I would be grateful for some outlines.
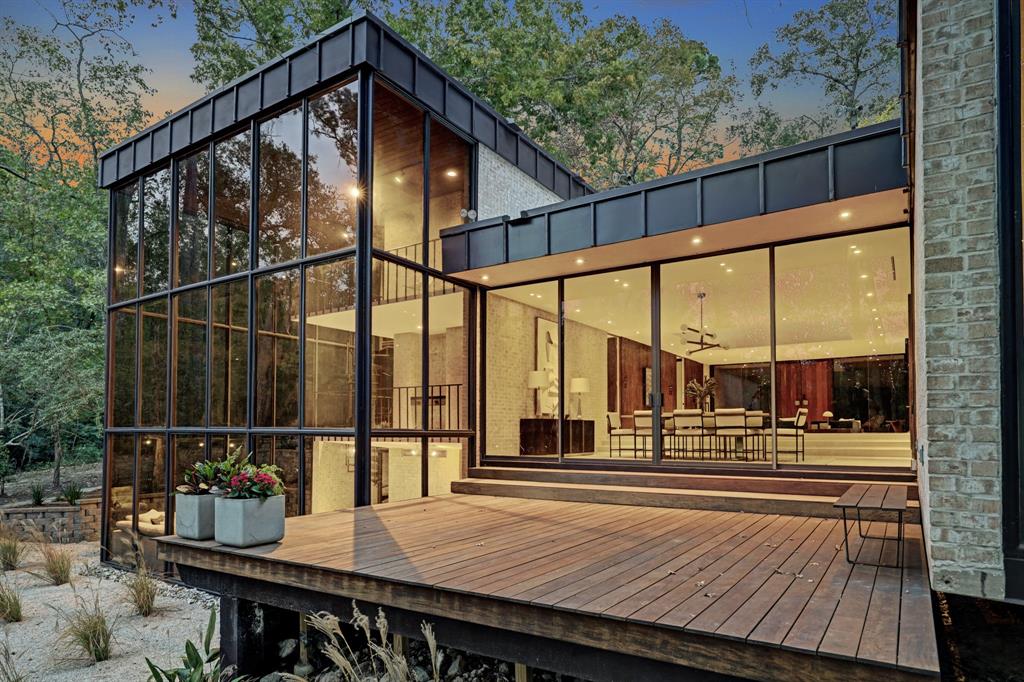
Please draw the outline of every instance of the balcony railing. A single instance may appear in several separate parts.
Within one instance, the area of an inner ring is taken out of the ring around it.
[[[421,428],[423,390],[422,386],[402,386],[386,390],[381,390],[373,396],[374,428],[413,429]],[[462,430],[468,427],[465,415],[465,404],[462,384],[432,384],[427,387],[427,416],[428,422],[425,428],[432,430]]]

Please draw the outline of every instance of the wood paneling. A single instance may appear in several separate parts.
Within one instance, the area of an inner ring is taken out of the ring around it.
[[[652,350],[650,346],[625,338],[618,337],[618,356],[617,373],[621,415],[630,415],[637,410],[650,409],[646,402],[644,394],[644,378],[645,368],[653,367]],[[677,405],[677,397],[681,392],[677,386],[676,365],[676,356],[662,350],[661,369],[661,390],[664,400],[664,409],[670,411]],[[614,393],[616,375],[609,365],[609,398]],[[609,339],[609,354],[615,339]]]
[[[685,408],[690,409],[695,409],[698,407],[695,398],[685,395],[685,386],[692,379],[697,379],[698,381],[703,378],[704,372],[704,366],[699,362],[687,358],[683,358],[684,370],[684,386],[679,389],[683,395],[685,400]]]
[[[795,415],[798,408],[795,401],[807,399],[808,420],[820,419],[823,412],[832,410],[832,360],[811,360],[776,362],[776,381],[778,417],[791,417]]]

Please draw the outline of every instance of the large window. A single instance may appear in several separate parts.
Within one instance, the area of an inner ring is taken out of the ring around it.
[[[361,191],[356,177],[358,140],[357,129],[358,85],[350,82],[309,101],[307,185],[307,254],[311,255],[333,251],[353,245],[355,241],[356,208]]]
[[[178,286],[201,281],[207,278],[209,198],[209,154],[204,150],[187,157],[178,163],[178,206],[176,238],[176,278]]]
[[[441,269],[440,229],[462,224],[465,220],[463,213],[470,208],[470,184],[472,168],[471,163],[472,147],[441,123],[432,120],[430,128],[429,215],[429,231],[427,249],[427,265]]]
[[[139,191],[137,182],[111,193],[114,213],[113,220],[113,251],[111,255],[112,273],[112,283],[111,299],[116,302],[135,298],[138,294],[138,268],[139,228]]]
[[[423,201],[424,113],[387,87],[378,85],[374,91],[373,196],[373,246],[416,262],[423,261]]]
[[[140,426],[152,427],[166,425],[167,383],[168,304],[165,297],[141,305],[140,333],[139,388]]]
[[[422,425],[423,389],[422,385],[423,343],[423,275],[413,269],[383,260],[375,260],[373,270],[373,303],[372,320],[373,378],[372,421],[374,428],[399,429],[419,429]]]
[[[210,426],[246,426],[246,416],[248,340],[248,282],[244,278],[211,287],[212,303],[210,370]]]
[[[142,295],[166,290],[169,285],[169,250],[171,186],[171,178],[170,169],[165,169],[143,178],[143,231],[142,235],[143,255],[143,270]]]
[[[259,266],[295,260],[301,256],[302,142],[302,108],[297,107],[259,124],[259,171],[257,255]]]
[[[254,425],[265,427],[286,427],[298,425],[299,355],[298,321],[299,307],[299,270],[289,270],[255,279],[256,345],[254,390],[255,396]]]
[[[114,310],[110,314],[110,329],[108,357],[109,385],[108,424],[113,427],[135,426],[136,350],[136,310],[134,306]]]
[[[213,276],[218,277],[247,270],[249,263],[249,250],[251,187],[251,133],[247,130],[214,145],[214,184],[213,263]]]
[[[108,439],[107,464],[106,469],[108,498],[107,517],[107,536],[104,540],[105,547],[113,560],[132,566],[135,560],[134,543],[135,531],[133,527],[135,444],[135,436],[131,434],[112,434]]]
[[[355,387],[355,259],[350,258],[306,268],[306,288],[305,333],[306,343],[305,366],[305,425],[313,427],[333,427],[350,428],[354,427]]]
[[[174,400],[174,425],[179,426],[204,426],[206,413],[206,369],[207,289],[196,289],[174,296],[175,326]]]

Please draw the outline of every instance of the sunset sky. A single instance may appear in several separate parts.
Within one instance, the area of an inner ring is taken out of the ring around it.
[[[676,23],[688,37],[703,41],[740,80],[743,96],[739,104],[740,111],[756,103],[749,93],[749,57],[761,43],[772,43],[775,30],[789,21],[797,10],[820,6],[824,0],[583,0],[589,15],[596,21],[618,14],[634,15],[647,24],[666,17]],[[163,10],[136,9],[136,20],[125,36],[133,43],[139,60],[152,72],[149,81],[157,92],[146,104],[157,117],[181,108],[203,95],[203,89],[189,78],[194,64],[189,49],[194,36],[194,17],[190,0],[179,0],[176,18],[169,18]],[[821,98],[819,86],[809,85],[800,88],[790,87],[766,94],[763,101],[788,116],[817,110]],[[0,13],[11,17],[20,23],[29,23],[48,29],[51,23],[47,10],[58,6],[57,0],[0,0]],[[157,27],[153,26],[161,13],[164,19]]]

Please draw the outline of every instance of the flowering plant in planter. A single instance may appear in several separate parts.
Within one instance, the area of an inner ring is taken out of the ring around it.
[[[280,468],[272,465],[264,465],[257,467],[250,464],[231,477],[225,489],[225,497],[233,499],[262,499],[283,494],[285,488],[279,476]]]
[[[183,475],[183,483],[176,487],[177,492],[186,495],[203,495],[210,494],[219,479],[218,474],[218,463],[206,460],[194,463]]]
[[[220,493],[226,491],[229,486],[231,479],[250,466],[250,461],[251,453],[240,457],[241,448],[230,454],[222,460],[216,463],[216,487]]]
[[[227,481],[223,496],[216,497],[215,540],[222,544],[237,547],[246,547],[274,542],[284,538],[285,501],[284,486],[279,475],[280,468],[270,465],[258,466],[247,464]]]

